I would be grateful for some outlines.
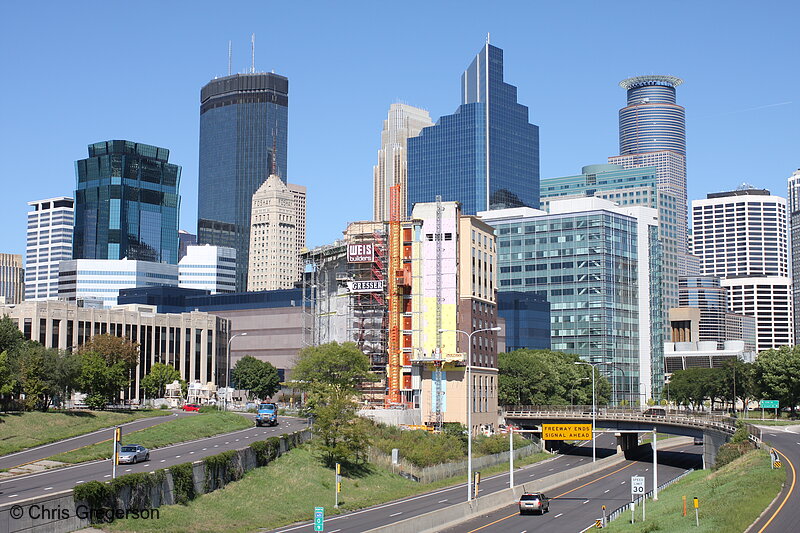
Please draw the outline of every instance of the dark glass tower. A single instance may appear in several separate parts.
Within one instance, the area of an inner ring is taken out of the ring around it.
[[[213,80],[201,89],[198,212],[198,243],[234,247],[237,255],[236,286],[238,291],[246,291],[249,254],[251,208],[252,196],[272,172],[273,156],[275,160],[276,173],[286,183],[287,126],[288,122],[288,78],[271,73],[235,74]]]
[[[471,215],[483,210],[525,206],[539,208],[539,127],[528,122],[528,107],[517,103],[517,88],[503,81],[503,51],[487,43],[462,75],[462,103],[454,114],[441,117],[435,126],[424,128],[418,136],[408,140],[408,213],[416,202],[433,202],[440,194],[443,201],[460,201],[463,214]]]
[[[179,186],[181,167],[168,162],[169,150],[150,145],[121,140],[114,140],[88,145],[89,158],[76,161],[76,177],[73,259],[127,259],[178,264],[178,224],[180,203]]]

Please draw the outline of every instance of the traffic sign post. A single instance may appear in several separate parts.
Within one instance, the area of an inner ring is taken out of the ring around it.
[[[116,468],[118,464],[119,454],[119,446],[121,442],[121,427],[115,427],[113,431],[113,445],[112,468],[112,479],[116,479]]]
[[[335,508],[338,508],[339,496],[340,491],[341,493],[341,465],[338,463],[336,463],[335,470],[336,474],[335,475]]]
[[[762,421],[764,418],[764,409],[775,409],[775,418],[777,421],[778,417],[779,400],[760,400],[759,404],[762,410]]]
[[[320,532],[324,531],[324,507],[315,507],[314,512],[314,532]]]
[[[642,498],[642,504],[643,520],[646,520],[645,501],[643,497],[645,492],[645,476],[631,476],[631,496],[632,502],[635,502],[637,498]],[[632,520],[633,523],[633,517]]]
[[[696,526],[699,527],[699,500],[696,496],[693,500],[696,517]]]

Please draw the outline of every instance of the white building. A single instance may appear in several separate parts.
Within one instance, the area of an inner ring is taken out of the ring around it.
[[[793,285],[792,289],[793,297],[793,305],[794,309],[800,309],[800,168],[792,173],[788,180],[788,208],[790,240],[791,266],[791,276],[793,280]],[[796,312],[794,317],[793,328],[796,336],[800,331],[800,313]]]
[[[209,290],[211,294],[235,292],[236,251],[234,248],[206,245],[200,246],[187,246],[185,255],[178,263],[178,283],[180,287]]]
[[[299,281],[302,270],[300,252],[304,246],[305,218],[305,187],[289,186],[273,173],[259,188],[252,198],[248,279],[248,291],[255,291],[285,289],[292,288],[295,282]],[[302,221],[302,242],[298,236],[298,220]]]
[[[722,286],[726,287],[730,312],[756,317],[758,351],[794,344],[793,323],[793,307],[788,256],[787,199],[771,195],[769,191],[750,188],[741,188],[734,191],[710,194],[704,199],[692,201],[693,252],[700,260],[701,274],[720,277]]]
[[[178,286],[178,265],[124,259],[120,260],[75,259],[61,262],[59,269],[59,299],[70,301],[83,300],[102,300],[104,307],[116,306],[119,289],[162,285]]]
[[[306,249],[306,204],[307,190],[305,186],[288,183],[287,186],[292,193],[294,198],[295,212],[295,231],[298,260],[297,264],[298,266],[297,280],[301,279],[303,275],[305,264],[299,255],[302,251]]]
[[[70,197],[63,196],[28,202],[31,209],[27,216],[27,240],[26,251],[25,300],[35,300],[56,299],[58,295],[59,262],[72,259],[72,240],[74,224],[74,200]]]
[[[378,163],[373,167],[374,189],[374,198],[373,221],[388,221],[390,216],[389,201],[390,186],[400,184],[400,202],[402,218],[406,218],[407,192],[407,142],[408,138],[417,136],[423,128],[433,125],[428,111],[408,105],[394,102],[390,107],[387,118],[384,122],[381,138],[381,147],[378,152]]]

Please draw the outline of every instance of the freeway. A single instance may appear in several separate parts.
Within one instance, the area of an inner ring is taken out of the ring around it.
[[[198,460],[224,451],[246,447],[252,442],[307,428],[307,420],[283,416],[278,427],[266,428],[253,427],[211,437],[151,450],[150,461],[131,465],[118,465],[117,470],[118,475],[136,472],[148,472],[182,463]],[[110,458],[66,467],[48,470],[38,473],[13,477],[0,481],[0,506],[16,503],[24,499],[73,488],[77,484],[85,481],[96,480],[102,481],[111,479],[112,466]]]
[[[361,532],[433,511],[466,501],[466,484],[462,483],[457,485],[367,508],[338,515],[333,515],[325,519],[325,531],[340,533]],[[580,446],[565,449],[566,453],[557,455],[550,459],[520,468],[515,469],[515,484],[533,482],[539,478],[591,462],[591,441],[583,441]],[[484,495],[508,488],[510,475],[506,472],[492,476],[484,477],[480,485],[480,494]],[[604,434],[597,437],[596,450],[598,459],[615,454],[616,439],[612,434]],[[273,530],[278,533],[302,533],[314,531],[313,522],[305,522]],[[314,502],[309,502],[310,509],[314,506]]]
[[[534,530],[544,530],[550,533],[573,533],[587,529],[595,524],[595,520],[602,515],[602,504],[610,512],[630,502],[630,489],[631,475],[645,476],[645,491],[652,490],[652,452],[648,451],[636,460],[627,460],[623,463],[570,482],[547,495],[551,499],[549,512],[543,515],[519,515],[516,502],[510,502],[508,506],[465,522],[445,532],[522,532]],[[691,443],[668,449],[658,449],[658,474],[659,484],[666,482],[693,468],[701,468],[702,455]],[[637,516],[641,518],[641,509],[637,507]],[[621,519],[630,519],[630,514],[625,514]]]
[[[9,469],[29,464],[62,453],[86,446],[109,440],[112,435],[113,428],[105,428],[99,430],[13,453],[0,456],[0,469]],[[176,412],[171,416],[160,416],[140,419],[120,425],[124,434],[147,428],[169,421],[173,421],[177,417],[190,416],[191,413]]]
[[[748,531],[755,533],[781,533],[793,531],[800,531],[800,490],[797,486],[798,469],[800,469],[800,426],[791,426],[787,427],[763,427],[762,440],[775,448],[779,454],[782,465],[786,470],[787,480],[781,492],[773,504],[754,524]]]

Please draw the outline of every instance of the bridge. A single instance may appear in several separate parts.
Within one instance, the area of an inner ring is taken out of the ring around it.
[[[595,418],[595,427],[620,433],[617,445],[624,451],[630,449],[638,445],[638,433],[655,431],[659,433],[681,435],[703,439],[703,451],[704,465],[711,467],[715,462],[717,451],[721,445],[729,441],[736,430],[736,419],[730,416],[709,414],[701,412],[662,408],[658,407],[652,410],[643,410],[639,408],[610,407],[598,406]],[[592,406],[506,406],[501,410],[506,422],[524,429],[534,429],[543,424],[592,423]],[[758,428],[748,425],[751,440],[760,444],[760,432]]]

